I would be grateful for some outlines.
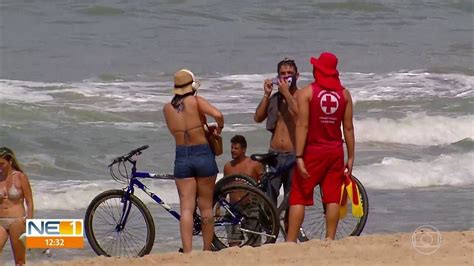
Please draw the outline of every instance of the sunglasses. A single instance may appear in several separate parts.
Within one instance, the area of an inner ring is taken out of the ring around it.
[[[278,63],[280,64],[287,63],[291,64],[295,64],[295,60],[288,58],[284,58],[283,60]]]

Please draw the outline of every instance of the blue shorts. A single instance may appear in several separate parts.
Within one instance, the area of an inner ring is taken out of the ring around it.
[[[202,144],[198,145],[182,145],[176,146],[176,150],[174,170],[174,177],[177,178],[202,177],[216,176],[219,171],[215,159],[215,157],[210,148],[208,144]]]

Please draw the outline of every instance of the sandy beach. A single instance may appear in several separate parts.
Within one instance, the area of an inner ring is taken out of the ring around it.
[[[474,230],[459,232],[441,232],[441,242],[438,250],[435,246],[421,245],[418,250],[414,248],[411,233],[388,234],[377,234],[358,237],[350,237],[342,240],[330,242],[315,240],[300,244],[281,243],[254,248],[250,247],[226,249],[218,252],[208,252],[196,251],[188,255],[176,253],[151,254],[142,258],[136,258],[130,259],[97,257],[85,259],[39,264],[43,265],[136,265],[276,265],[357,265],[380,265],[384,264],[401,265],[474,265]],[[436,234],[435,238],[431,238],[429,243],[437,243]],[[434,252],[430,254],[421,254]]]

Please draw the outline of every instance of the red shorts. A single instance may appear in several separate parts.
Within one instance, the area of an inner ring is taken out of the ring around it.
[[[289,201],[289,205],[302,205],[309,206],[314,205],[314,189],[316,185],[320,185],[322,192],[322,199],[323,203],[340,203],[341,187],[343,182],[344,164],[344,152],[342,147],[330,148],[312,146],[307,147],[303,158],[305,165],[310,177],[306,179],[301,176],[296,165],[293,173]]]

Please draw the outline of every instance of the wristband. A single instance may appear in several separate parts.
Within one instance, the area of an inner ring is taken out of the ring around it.
[[[266,94],[264,94],[265,99],[266,98],[268,98],[270,97]]]
[[[297,159],[302,158],[303,158],[303,155],[297,155],[296,157]]]

